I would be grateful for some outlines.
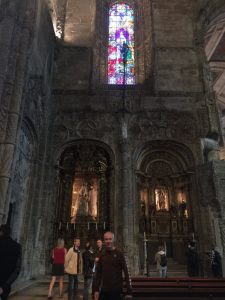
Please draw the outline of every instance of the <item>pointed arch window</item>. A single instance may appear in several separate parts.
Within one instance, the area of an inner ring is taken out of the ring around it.
[[[109,10],[109,29],[108,52],[108,84],[118,84],[135,85],[135,74],[134,43],[134,10],[126,3],[121,2],[112,5]]]

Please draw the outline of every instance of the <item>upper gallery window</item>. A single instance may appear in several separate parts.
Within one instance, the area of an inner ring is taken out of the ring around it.
[[[128,4],[120,2],[111,6],[109,12],[109,31],[108,54],[108,84],[122,84],[131,85],[135,84],[134,51],[134,11]]]

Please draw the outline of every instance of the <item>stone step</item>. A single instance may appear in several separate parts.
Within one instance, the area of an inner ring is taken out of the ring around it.
[[[167,270],[168,269],[175,271],[185,271],[185,273],[187,268],[186,265],[170,264],[168,262],[167,266]],[[149,266],[150,270],[155,269],[156,269],[156,265],[151,265]]]
[[[172,278],[182,278],[187,277],[187,273],[184,271],[171,271],[168,269],[167,273],[167,277]],[[158,271],[150,271],[149,276],[149,277],[158,278],[159,276],[159,275]]]

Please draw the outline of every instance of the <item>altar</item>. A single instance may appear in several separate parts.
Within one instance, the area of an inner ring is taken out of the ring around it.
[[[186,260],[185,253],[188,241],[193,238],[194,230],[192,220],[192,216],[189,198],[190,198],[188,186],[189,184],[188,176],[170,176],[165,172],[163,177],[151,177],[147,174],[139,173],[137,175],[138,179],[139,207],[139,230],[140,244],[139,242],[141,257],[144,257],[141,261],[142,269],[144,269],[146,259],[148,264],[153,264],[155,255],[160,245],[164,247],[168,256],[178,263],[185,264]],[[143,238],[146,241],[143,247]],[[146,250],[142,248],[146,246]]]

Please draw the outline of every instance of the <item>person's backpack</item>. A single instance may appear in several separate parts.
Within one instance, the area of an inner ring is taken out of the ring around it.
[[[161,254],[160,257],[160,263],[161,267],[166,267],[167,265],[167,258],[165,254]]]

